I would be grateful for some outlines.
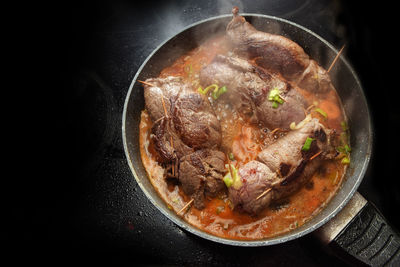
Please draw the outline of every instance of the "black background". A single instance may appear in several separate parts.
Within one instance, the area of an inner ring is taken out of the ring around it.
[[[26,107],[16,118],[18,130],[10,129],[11,134],[18,138],[10,157],[17,165],[13,165],[11,183],[4,186],[7,220],[12,225],[3,229],[3,235],[15,254],[14,261],[38,261],[44,263],[107,263],[112,264],[215,265],[334,266],[341,262],[326,252],[309,236],[277,246],[261,248],[241,248],[226,246],[203,240],[181,230],[159,213],[146,198],[137,185],[127,165],[122,145],[121,126],[123,103],[131,81],[138,68],[154,48],[189,24],[216,15],[229,13],[232,5],[239,5],[243,12],[273,15],[293,21],[312,30],[333,44],[338,49],[346,43],[345,55],[360,77],[371,109],[374,127],[374,150],[369,170],[359,190],[368,200],[373,202],[396,228],[400,229],[398,210],[400,203],[399,176],[397,171],[399,144],[397,131],[400,115],[397,99],[399,87],[398,17],[396,7],[384,2],[371,4],[358,4],[347,1],[247,1],[243,4],[236,1],[145,1],[141,3],[120,0],[104,1],[62,2],[28,6],[26,12],[17,16],[21,26],[13,28],[11,37],[16,53],[8,53],[15,58],[12,67],[16,75],[11,78],[18,105]]]

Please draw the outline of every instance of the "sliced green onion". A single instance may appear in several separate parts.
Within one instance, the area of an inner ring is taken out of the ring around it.
[[[272,105],[273,108],[278,108],[279,105],[277,104],[283,104],[284,102],[284,101],[280,95],[281,92],[280,91],[278,88],[273,88],[275,89],[270,90],[268,97],[268,100],[273,102]]]
[[[326,112],[323,110],[319,108],[316,108],[315,111],[319,113],[320,113],[326,120],[328,116]]]
[[[345,157],[341,160],[342,165],[343,164],[350,164],[350,160],[347,156]]]
[[[284,100],[279,96],[281,95],[278,95],[274,97],[274,101],[280,104],[283,104],[284,102]]]
[[[349,129],[348,125],[346,121],[342,121],[341,124],[342,130],[345,131],[349,130]]]
[[[349,145],[346,144],[343,146],[336,147],[336,150],[339,152],[345,153],[347,154],[352,151],[351,150],[351,149]]]
[[[233,185],[232,185],[235,189],[239,189],[242,185],[242,182],[240,177],[238,173],[238,169],[234,168],[232,168],[233,174]]]
[[[347,144],[348,140],[348,136],[347,131],[345,131],[341,133],[340,136],[340,140],[341,144]]]
[[[309,137],[308,136],[302,148],[303,151],[308,151],[310,148],[311,144],[314,139]]]
[[[279,96],[280,92],[278,88],[273,88],[275,89],[270,90],[268,98],[268,100],[273,101],[275,100],[273,99],[277,96]]]
[[[227,90],[226,86],[223,86],[223,87],[215,89],[212,94],[213,99],[216,100],[223,94],[227,92]]]
[[[234,160],[234,156],[232,152],[228,154],[228,156],[230,160]]]
[[[204,89],[202,89],[201,85],[198,89],[198,92],[204,95],[208,95],[207,94],[212,88],[212,93],[211,95],[214,100],[216,100],[223,94],[227,92],[227,90],[226,86],[224,86],[220,88],[219,87],[217,84],[213,84],[208,86]]]
[[[229,172],[224,176],[223,180],[228,188],[231,186],[232,186],[236,189],[238,189],[242,186],[242,182],[238,173],[238,169],[232,164],[231,163],[229,167],[228,163],[227,165],[224,165],[228,168],[230,168],[231,169],[227,171]]]
[[[201,86],[198,88],[198,92],[204,95],[206,95],[210,89],[214,88],[214,90],[218,90],[218,86],[217,84],[213,84],[208,86],[204,89],[202,89]]]
[[[340,147],[336,147],[336,149],[337,151],[342,153],[346,153],[346,151],[344,147],[342,146],[338,146]]]
[[[230,188],[228,187],[232,186],[233,182],[233,180],[229,172],[228,174],[224,176],[223,180],[227,187]]]

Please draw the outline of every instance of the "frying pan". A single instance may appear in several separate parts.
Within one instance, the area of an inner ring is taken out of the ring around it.
[[[372,151],[373,131],[367,102],[360,82],[355,72],[342,55],[330,72],[330,76],[343,104],[348,120],[351,134],[350,141],[352,149],[350,164],[343,182],[338,192],[320,213],[300,227],[282,235],[266,239],[246,241],[229,239],[215,236],[205,232],[189,224],[174,212],[169,209],[153,187],[142,164],[139,146],[139,131],[140,115],[144,107],[143,87],[136,80],[144,80],[151,77],[157,77],[162,69],[172,64],[177,58],[196,47],[204,41],[214,35],[224,34],[226,26],[231,19],[232,15],[221,15],[192,24],[156,48],[141,65],[132,82],[126,97],[123,114],[122,130],[124,149],[132,173],[140,187],[151,202],[162,213],[181,228],[205,239],[229,245],[250,247],[255,246],[264,246],[278,244],[301,237],[312,232],[316,233],[320,240],[338,252],[347,251],[338,255],[345,258],[372,265],[388,263],[393,264],[400,262],[399,250],[400,246],[400,239],[397,233],[385,220],[373,204],[366,201],[361,195],[356,192],[366,172]],[[241,14],[248,21],[259,30],[288,37],[303,47],[306,53],[326,69],[338,53],[334,47],[315,33],[297,24],[277,17],[255,14]]]

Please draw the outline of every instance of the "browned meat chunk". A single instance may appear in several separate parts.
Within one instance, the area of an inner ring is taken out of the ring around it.
[[[182,141],[177,134],[174,129],[173,124],[169,119],[165,118],[161,118],[153,124],[152,131],[152,138],[155,148],[158,153],[160,157],[160,161],[166,163],[171,162],[185,155],[194,151],[194,149],[189,146]]]
[[[280,73],[284,77],[298,86],[304,89],[314,92],[325,92],[333,88],[328,73],[306,54],[303,49],[297,44],[289,39],[282,36],[268,33],[257,30],[241,16],[238,15],[238,7],[232,10],[234,16],[227,28],[227,34],[234,51],[240,55],[251,59],[255,59],[258,65],[269,70]]]
[[[177,97],[181,92],[186,92],[191,90],[191,87],[187,84],[183,83],[182,79],[179,77],[174,77],[170,76],[165,78],[150,78],[145,81],[147,84],[144,84],[144,94],[146,109],[147,109],[152,120],[154,122],[166,115],[163,106],[163,98],[165,106],[169,116],[170,106],[170,101]],[[155,86],[149,86],[148,84],[154,85]]]
[[[258,161],[250,161],[239,169],[238,173],[241,178],[242,186],[236,189],[234,186],[231,186],[229,190],[229,195],[230,199],[234,205],[237,209],[245,211],[252,214],[256,214],[264,208],[269,205],[272,199],[272,194],[268,194],[264,197],[257,200],[257,196],[261,195],[266,189],[271,187],[275,183],[280,180],[276,173],[272,172],[266,165]]]
[[[164,78],[157,78],[147,79],[146,83],[151,84],[156,86],[145,85],[144,95],[147,109],[154,123],[152,130],[155,147],[163,162],[169,162],[179,158],[198,149],[219,147],[221,140],[221,132],[220,125],[207,99],[198,93],[192,91],[191,87],[179,78],[173,77],[168,77]],[[164,102],[161,100],[164,96]],[[167,116],[164,115],[167,111]]]
[[[211,107],[207,99],[203,96],[197,93],[186,93],[177,98],[177,100],[173,102],[172,115],[174,126],[182,141],[189,146],[195,149],[206,148],[214,148],[219,146],[221,142],[221,129],[220,124]]]
[[[331,151],[328,145],[328,134],[326,128],[315,118],[309,121],[302,128],[290,132],[284,137],[279,139],[258,154],[257,160],[265,164],[274,172],[280,169],[281,165],[284,164],[291,167],[288,169],[292,169],[300,164],[300,162],[311,157],[318,152],[321,151],[326,158]],[[306,151],[301,150],[308,136],[314,140],[311,144],[310,149]]]
[[[245,60],[237,58],[229,58],[221,55],[217,55],[213,62],[201,70],[200,75],[200,83],[205,87],[212,84],[217,84],[220,86],[225,86],[228,88],[227,92],[220,97],[220,100],[224,100],[228,98],[231,104],[241,113],[255,119],[255,114],[254,105],[252,102],[250,92],[254,92],[254,95],[259,94],[260,96],[266,94],[261,90],[265,87],[263,80],[256,74],[253,66]]]
[[[223,175],[225,170],[224,171],[225,154],[216,150],[204,149],[206,150],[200,150],[182,157],[180,161],[179,172],[179,180],[182,184],[182,188],[185,194],[192,197],[194,200],[194,204],[196,208],[200,209],[204,208],[204,201],[205,195],[215,196],[216,193],[224,189]]]
[[[329,142],[331,136],[330,131],[325,128],[317,119],[312,119],[300,129],[291,132],[284,137],[278,140],[260,153],[256,159],[262,162],[274,172],[280,174],[283,178],[282,182],[274,187],[274,198],[278,199],[290,195],[306,183],[324,159],[330,159],[336,155],[336,152]],[[308,138],[313,138],[309,150],[305,151],[302,148]],[[317,157],[310,161],[310,158],[321,152]]]
[[[278,128],[288,128],[291,122],[297,123],[305,118],[304,111],[306,107],[306,101],[300,93],[287,82],[282,79],[277,75],[273,75],[262,69],[252,65],[246,60],[234,57],[227,57],[220,55],[214,59],[212,63],[201,70],[200,77],[200,81],[203,86],[207,86],[214,83],[227,87],[227,92],[220,98],[230,102],[240,113],[247,116],[254,122],[260,122],[271,129]],[[274,88],[279,90],[284,102],[274,107],[274,102],[268,99],[269,94]]]
[[[229,196],[234,205],[247,212],[252,214],[256,214],[261,210],[270,204],[271,201],[275,201],[291,195],[305,184],[312,176],[315,171],[322,161],[333,157],[335,153],[329,143],[330,137],[330,133],[321,125],[317,119],[311,119],[300,129],[292,131],[262,151],[258,156],[257,161],[250,162],[240,168],[239,172],[242,183],[241,188],[234,188],[232,185],[229,189]],[[302,150],[302,149],[308,137],[313,139],[308,150]],[[258,197],[264,192],[268,192],[260,198]],[[315,158],[311,158],[320,152]]]
[[[225,188],[223,181],[225,154],[217,150],[221,143],[221,133],[220,124],[205,96],[193,91],[189,85],[184,83],[180,78],[168,77],[145,80],[147,83],[155,86],[145,85],[144,91],[146,106],[154,123],[152,129],[152,138],[154,146],[160,157],[160,161],[164,163],[172,163],[177,173],[177,177],[185,193],[193,198],[195,207],[199,209],[204,208],[204,195],[213,195]]]

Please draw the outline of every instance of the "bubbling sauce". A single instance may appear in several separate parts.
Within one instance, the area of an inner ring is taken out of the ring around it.
[[[302,225],[318,213],[335,194],[340,186],[347,167],[338,160],[332,160],[324,163],[305,186],[291,196],[271,205],[256,216],[251,215],[234,210],[227,195],[223,193],[214,198],[206,198],[205,207],[202,211],[192,207],[183,215],[183,219],[192,225],[206,232],[224,238],[246,240],[264,239],[279,235],[294,229]],[[259,152],[285,133],[281,132],[270,132],[274,129],[263,128],[248,122],[232,109],[231,105],[223,101],[214,100],[210,97],[210,102],[221,124],[223,140],[220,150],[227,154],[232,153],[234,158],[232,163],[239,167],[256,158]],[[146,110],[141,113],[140,130],[140,149],[142,161],[151,182],[165,202],[168,208],[178,212],[191,199],[183,193],[180,185],[173,184],[166,181],[163,176],[164,170],[157,162],[157,155],[150,137],[152,122]],[[199,73],[202,67],[210,63],[217,54],[229,55],[227,43],[224,36],[217,36],[210,39],[195,49],[180,57],[170,66],[161,71],[160,77],[173,76],[180,76],[193,85],[193,91],[199,87]],[[318,97],[303,90],[299,91],[307,100],[327,113],[327,118],[316,112],[311,112],[312,117],[320,118],[320,122],[328,128],[336,130],[338,134],[343,132],[341,123],[346,119],[339,99],[335,91],[331,91],[324,95]]]

